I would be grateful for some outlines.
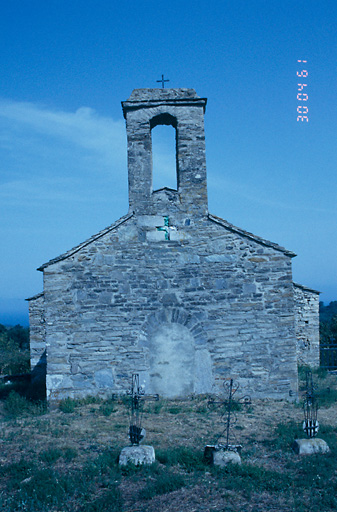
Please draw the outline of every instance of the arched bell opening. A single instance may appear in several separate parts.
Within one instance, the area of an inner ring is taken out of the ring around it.
[[[167,113],[155,116],[150,121],[152,156],[152,189],[155,191],[165,188],[177,191],[179,186],[178,174],[177,139],[177,118]]]

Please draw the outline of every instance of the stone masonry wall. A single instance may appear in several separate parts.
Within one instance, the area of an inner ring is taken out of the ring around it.
[[[44,271],[46,318],[46,338],[48,355],[47,392],[50,399],[93,394],[125,393],[129,389],[132,372],[139,372],[148,392],[159,392],[164,396],[221,391],[224,380],[231,377],[239,382],[243,392],[248,392],[253,396],[282,398],[297,394],[297,368],[294,324],[291,258],[283,252],[229,229],[210,217],[197,218],[178,213],[170,216],[167,230],[157,230],[165,225],[165,217],[158,215],[134,215],[122,224],[64,258],[45,266]]]
[[[319,298],[319,292],[294,283],[295,311],[295,323],[297,342],[297,355],[299,364],[308,365],[312,367],[316,367],[319,366]]]
[[[123,110],[126,122],[128,149],[129,202],[131,211],[142,214],[152,214],[156,202],[156,212],[160,214],[158,196],[152,194],[152,148],[151,129],[158,124],[169,124],[175,127],[176,133],[177,190],[175,194],[171,190],[169,202],[165,201],[166,207],[170,204],[170,212],[178,209],[196,215],[205,215],[207,211],[207,189],[205,143],[204,122],[204,113],[206,105],[206,99],[199,97],[193,89],[135,89],[127,101],[122,102]]]
[[[45,332],[44,309],[44,294],[42,293],[32,298],[28,299],[29,303],[30,338],[30,350],[31,364],[32,380],[35,384],[39,381],[43,382],[46,377],[46,349]]]
[[[294,254],[278,246],[247,233],[208,213],[204,123],[206,99],[199,97],[193,89],[136,89],[122,105],[126,123],[128,146],[129,214],[76,248],[42,266],[44,274],[45,337],[48,356],[47,375],[47,394],[50,399],[94,394],[103,396],[128,392],[132,373],[138,373],[147,392],[169,397],[221,392],[225,379],[234,378],[241,386],[242,392],[255,397],[285,398],[297,395],[297,363],[291,258]],[[152,190],[152,164],[151,129],[158,124],[171,124],[176,131],[177,190],[165,188],[157,191]]]

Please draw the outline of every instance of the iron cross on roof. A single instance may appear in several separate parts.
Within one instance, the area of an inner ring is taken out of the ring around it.
[[[162,83],[162,88],[166,87],[165,86],[165,82],[169,82],[171,80],[167,79],[164,79],[164,75],[162,73],[162,77],[161,80],[157,80],[156,82]]]

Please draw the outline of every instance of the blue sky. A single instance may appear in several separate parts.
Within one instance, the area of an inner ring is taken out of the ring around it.
[[[208,100],[205,121],[210,212],[246,230],[284,246],[299,255],[293,261],[294,281],[321,291],[324,302],[337,300],[337,183],[337,101],[337,1],[242,0],[199,2],[173,0],[165,3],[156,1],[70,0],[12,0],[2,4],[0,23],[1,64],[0,89],[0,323],[28,323],[26,299],[42,290],[42,273],[35,271],[38,266],[88,238],[126,213],[128,209],[125,127],[120,102],[127,99],[134,88],[155,87],[163,72],[170,80],[169,87],[191,87]],[[307,60],[306,92],[309,122],[297,122],[297,107],[305,103],[297,100],[299,60]],[[169,183],[170,170],[166,164],[166,137],[157,132],[158,175],[163,182]]]

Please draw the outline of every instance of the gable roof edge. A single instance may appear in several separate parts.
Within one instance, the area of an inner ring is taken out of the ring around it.
[[[257,236],[253,234],[235,226],[231,224],[227,221],[223,219],[213,215],[209,213],[208,215],[208,219],[224,227],[234,233],[238,234],[247,238],[255,242],[265,246],[270,247],[292,258],[296,256],[295,252],[290,251],[279,245]]]
[[[41,293],[36,294],[33,296],[25,299],[25,301],[33,301],[38,299],[44,296],[44,292],[39,292]]]
[[[114,223],[106,228],[102,230],[85,241],[77,246],[55,258],[52,259],[40,266],[37,270],[42,271],[46,268],[51,265],[59,262],[73,255],[78,252],[83,248],[87,246],[105,235],[113,230],[117,228],[122,224],[129,220],[134,214],[133,212],[122,217]]]
[[[322,293],[321,292],[306,286],[302,285],[298,283],[293,282],[293,286],[297,288],[302,289],[304,291],[309,291],[307,292],[318,294],[318,295]]]

